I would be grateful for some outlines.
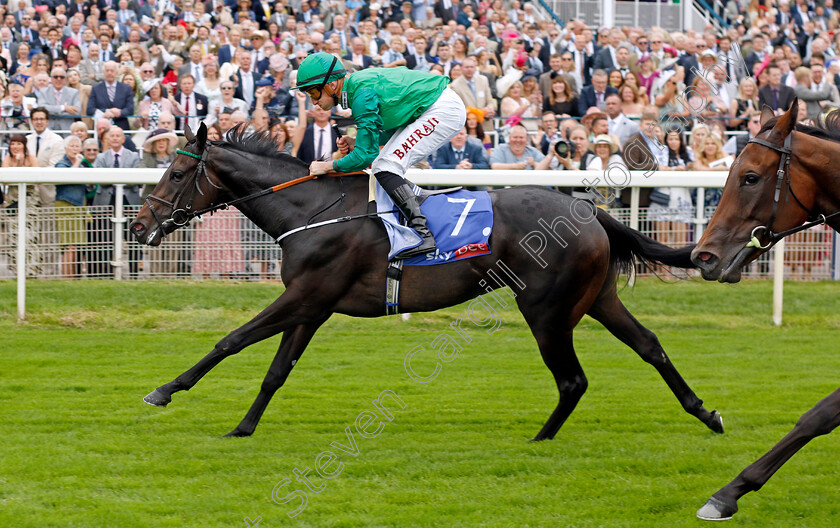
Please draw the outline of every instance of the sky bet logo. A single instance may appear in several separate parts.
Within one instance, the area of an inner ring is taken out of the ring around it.
[[[490,252],[488,244],[468,244],[454,251],[448,251],[442,252],[437,248],[434,253],[426,253],[426,260],[439,260],[445,262],[454,259],[459,259],[489,254]]]

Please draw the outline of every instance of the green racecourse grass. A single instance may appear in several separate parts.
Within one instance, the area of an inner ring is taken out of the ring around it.
[[[785,325],[778,329],[770,323],[771,282],[748,282],[734,286],[688,281],[674,284],[648,279],[620,293],[631,312],[657,334],[678,369],[708,407],[721,410],[727,434],[717,436],[682,410],[654,370],[589,317],[579,325],[574,342],[590,383],[588,392],[553,442],[529,443],[556,404],[557,390],[518,311],[503,310],[501,330],[491,336],[467,323],[473,341],[427,385],[408,378],[403,365],[406,352],[421,344],[428,350],[416,356],[415,370],[427,372],[433,367],[430,343],[465,307],[411,317],[365,320],[335,315],[318,334],[266,412],[253,438],[219,439],[240,421],[255,396],[280,339],[273,338],[224,361],[191,391],[177,393],[167,409],[149,407],[140,398],[194,364],[228,332],[249,319],[283,291],[277,284],[58,282],[28,282],[29,321],[15,323],[15,283],[0,284],[0,527],[237,527],[261,516],[260,527],[672,527],[704,525],[693,516],[707,498],[789,431],[801,414],[839,386],[840,283],[786,284]],[[816,439],[779,471],[761,491],[743,497],[733,527],[840,526],[840,434]],[[386,388],[395,391],[407,404],[375,439],[356,437],[358,457],[339,452],[344,471],[333,480],[311,479],[327,487],[320,493],[309,492],[309,506],[293,520],[285,515],[298,501],[279,506],[271,500],[274,485],[308,466],[334,441],[347,443],[344,429]]]

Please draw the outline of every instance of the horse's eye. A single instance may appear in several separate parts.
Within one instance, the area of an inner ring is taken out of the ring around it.
[[[744,181],[744,185],[754,185],[758,183],[759,182],[759,178],[757,175],[753,174],[749,174],[745,176]]]
[[[179,182],[184,178],[184,174],[180,171],[176,171],[171,174],[171,179],[175,182]]]

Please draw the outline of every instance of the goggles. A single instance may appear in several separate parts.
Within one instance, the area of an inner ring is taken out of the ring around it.
[[[307,87],[302,90],[314,101],[320,100],[322,93],[322,88],[315,86]]]

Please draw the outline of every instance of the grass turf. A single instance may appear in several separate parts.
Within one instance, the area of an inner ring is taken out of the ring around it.
[[[730,286],[689,281],[669,285],[649,278],[620,294],[631,312],[657,335],[677,368],[709,408],[722,411],[727,434],[715,435],[682,410],[656,372],[594,321],[586,317],[574,335],[578,355],[590,381],[589,390],[553,442],[529,443],[556,404],[556,388],[519,313],[501,310],[502,327],[493,336],[467,325],[472,341],[427,385],[410,380],[404,369],[405,354],[420,344],[427,350],[415,356],[414,369],[426,373],[434,367],[431,343],[465,307],[415,315],[406,323],[397,318],[366,320],[335,316],[318,333],[283,388],[276,394],[253,438],[219,439],[239,422],[253,400],[280,339],[273,338],[224,361],[190,392],[177,393],[166,410],[147,406],[140,398],[194,364],[224,335],[253,316],[283,290],[274,284],[62,282],[28,282],[28,322],[15,323],[14,283],[0,283],[0,409],[0,526],[244,526],[261,516],[259,526],[364,527],[486,526],[491,527],[608,527],[699,526],[693,513],[710,495],[778,441],[812,405],[836,388],[840,360],[835,349],[840,316],[840,283],[786,284],[785,325],[778,329],[770,323],[771,283],[759,281]],[[840,522],[837,480],[840,458],[837,435],[814,440],[773,477],[763,490],[743,497],[734,525],[754,527],[836,527]],[[327,449],[339,455],[342,473],[329,481],[309,473],[320,492],[307,491],[308,507],[293,520],[285,514],[300,502],[274,503],[272,489],[284,479],[292,479],[275,497],[306,487],[294,481],[293,469],[314,468],[317,455]],[[375,438],[363,438],[353,429],[354,419],[386,388],[406,402]],[[357,457],[329,446],[332,442],[347,444],[347,427],[354,431]]]

